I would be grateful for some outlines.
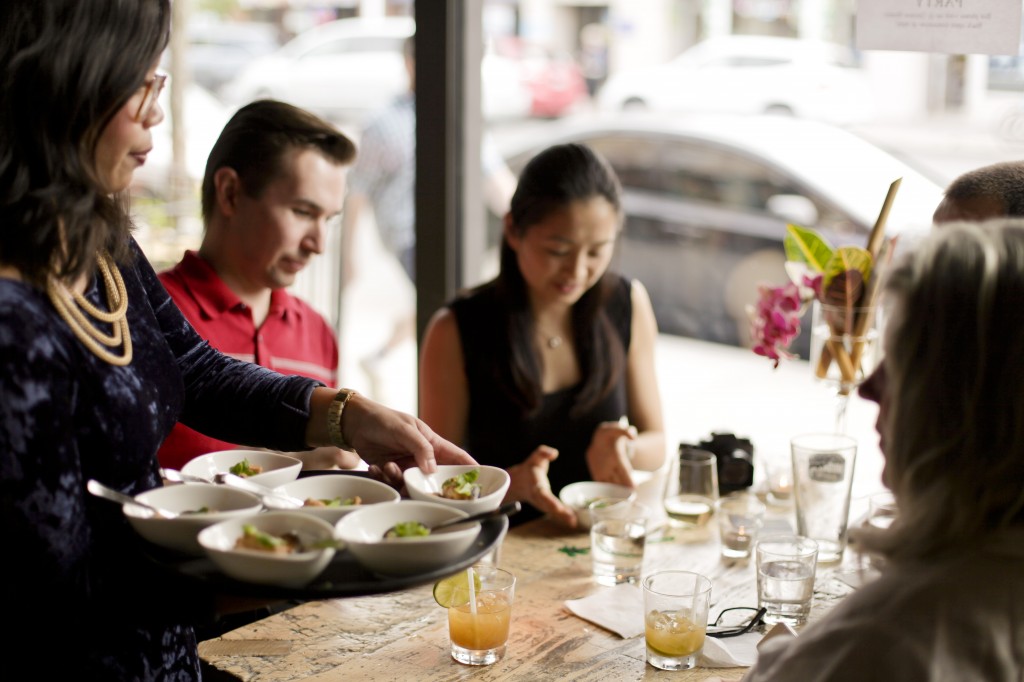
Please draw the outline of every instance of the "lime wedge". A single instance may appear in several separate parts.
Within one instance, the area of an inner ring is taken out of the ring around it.
[[[441,606],[446,608],[463,605],[469,602],[468,581],[467,573],[464,571],[439,581],[433,587],[433,595],[436,602]],[[481,587],[480,576],[474,571],[474,593],[478,593]]]

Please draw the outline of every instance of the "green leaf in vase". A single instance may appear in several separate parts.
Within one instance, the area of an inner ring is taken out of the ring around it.
[[[788,224],[786,234],[784,238],[784,247],[787,260],[805,263],[815,272],[825,272],[827,263],[832,259],[834,251],[830,244],[820,235],[813,230],[793,224]]]

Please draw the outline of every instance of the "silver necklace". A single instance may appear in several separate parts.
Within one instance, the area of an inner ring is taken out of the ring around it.
[[[562,337],[559,335],[552,336],[546,337],[546,344],[549,349],[553,350],[558,348],[562,345],[563,341]]]

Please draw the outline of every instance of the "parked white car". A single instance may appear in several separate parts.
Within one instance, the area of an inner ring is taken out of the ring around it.
[[[578,120],[566,119],[516,140],[507,137],[501,145],[511,170],[518,174],[529,159],[549,145],[573,142],[586,144],[606,157],[621,181],[625,222],[612,267],[625,275],[640,279],[649,291],[660,332],[744,347],[748,342],[747,304],[755,302],[759,282],[780,285],[789,280],[784,269],[783,239],[788,222],[820,230],[833,245],[865,245],[892,181],[903,178],[886,223],[888,235],[900,234],[904,244],[931,228],[931,215],[943,195],[941,186],[904,162],[853,133],[822,122],[774,116],[681,115],[643,114],[628,112]],[[793,348],[806,357],[809,341],[805,334]],[[491,240],[498,240],[497,223],[491,229]]]
[[[763,36],[725,35],[697,43],[669,62],[645,69],[617,73],[611,76],[598,93],[599,107],[614,110],[629,109],[744,114],[782,114],[821,120],[837,124],[848,124],[869,120],[874,112],[871,89],[865,75],[857,66],[852,52],[836,44],[810,40]]]
[[[337,121],[362,122],[370,114],[384,107],[392,98],[409,88],[402,53],[403,42],[416,30],[412,17],[359,17],[328,22],[301,33],[275,52],[253,62],[223,89],[224,99],[236,107],[259,98],[273,98],[288,102]],[[514,61],[488,52],[482,62],[482,107],[484,116],[491,119],[524,117],[529,115],[532,96],[521,78],[518,65]]]

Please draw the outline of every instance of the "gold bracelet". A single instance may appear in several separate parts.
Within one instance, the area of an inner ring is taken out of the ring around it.
[[[330,442],[336,447],[348,451],[354,451],[355,449],[345,441],[340,422],[345,407],[347,403],[357,392],[350,389],[340,389],[330,403],[327,418],[327,429]]]

